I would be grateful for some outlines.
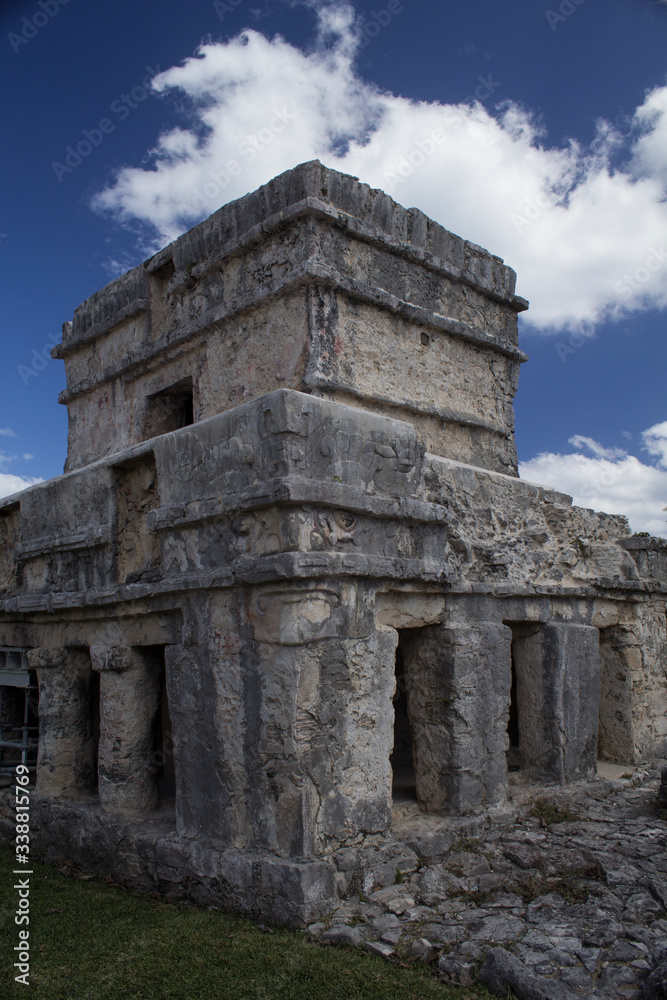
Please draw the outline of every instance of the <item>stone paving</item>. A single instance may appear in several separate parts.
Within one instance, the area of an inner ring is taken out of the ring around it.
[[[667,813],[657,805],[660,767],[616,769],[616,778],[600,778],[565,789],[528,789],[516,779],[508,806],[482,817],[453,823],[420,814],[415,802],[402,802],[394,810],[393,842],[342,851],[336,857],[342,903],[325,921],[310,926],[306,933],[320,942],[356,945],[392,960],[419,960],[432,962],[442,980],[467,985],[478,976],[505,997],[509,985],[522,1000],[573,1000],[577,997],[604,998],[633,997],[652,1000],[667,996]]]

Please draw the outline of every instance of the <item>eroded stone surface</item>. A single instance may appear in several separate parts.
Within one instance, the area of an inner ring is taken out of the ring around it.
[[[614,998],[620,996],[661,997],[663,968],[667,952],[667,820],[659,816],[655,802],[657,767],[641,770],[620,781],[597,779],[546,795],[517,785],[512,813],[444,827],[457,840],[439,855],[419,858],[420,868],[407,874],[397,872],[397,882],[362,898],[355,887],[378,879],[381,857],[399,856],[403,839],[384,845],[376,858],[360,852],[344,904],[328,916],[334,922],[342,912],[354,923],[368,949],[390,937],[393,953],[404,959],[428,955],[444,979],[462,983],[472,979],[481,963],[480,979],[502,997],[510,987],[516,996],[528,1000],[572,1000],[576,997]],[[420,821],[412,806],[395,810],[394,835],[410,840]],[[411,898],[417,904],[408,910],[391,906],[395,898]],[[309,936],[320,939],[319,928],[310,927]],[[346,855],[343,863],[348,874],[353,860]],[[376,916],[379,905],[386,915]]]
[[[627,939],[651,948],[644,916],[658,921],[665,894],[659,872],[644,882],[637,873],[652,847],[629,834],[626,856],[598,859],[608,892],[591,924],[572,929],[555,894],[522,908],[529,886],[596,848],[597,827],[571,830],[572,844],[545,858],[540,830],[509,838],[490,858],[455,841],[456,816],[477,825],[487,809],[501,816],[521,780],[568,786],[593,774],[596,755],[618,764],[654,760],[667,754],[667,541],[630,536],[626,519],[573,507],[569,497],[517,479],[512,406],[520,365],[514,273],[502,261],[366,185],[314,162],[296,168],[222,210],[78,307],[54,355],[65,361],[69,434],[67,473],[0,502],[0,648],[32,658],[41,695],[40,753],[32,819],[35,847],[118,878],[278,922],[318,922],[344,899],[364,895],[382,947],[399,947],[403,924],[420,924],[420,955],[445,946],[467,975],[491,942],[511,945],[525,923],[525,964],[541,974],[561,967],[572,990],[594,975],[617,926],[641,928]],[[391,832],[392,796],[409,796],[415,783],[421,818],[402,838]],[[468,894],[484,893],[484,904],[472,908]]]

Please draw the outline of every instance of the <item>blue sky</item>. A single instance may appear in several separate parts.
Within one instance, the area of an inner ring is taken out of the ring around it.
[[[64,367],[47,354],[79,302],[219,206],[313,155],[390,192],[400,203],[421,208],[448,228],[504,257],[518,272],[518,292],[531,300],[531,310],[521,318],[521,342],[531,359],[522,369],[516,411],[521,475],[568,491],[586,506],[630,515],[632,528],[667,535],[667,405],[664,388],[667,359],[667,4],[653,0],[513,0],[470,0],[466,4],[409,0],[346,3],[275,0],[117,0],[113,4],[80,0],[4,1],[0,12],[4,106],[3,204],[0,225],[2,296],[0,415],[0,494],[61,473],[66,451],[66,412],[56,399],[64,384]],[[271,130],[277,112],[283,127]],[[227,176],[230,161],[241,167]]]

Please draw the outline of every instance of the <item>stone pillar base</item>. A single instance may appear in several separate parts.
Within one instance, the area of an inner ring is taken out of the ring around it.
[[[507,788],[506,746],[511,672],[511,630],[502,624],[481,622],[468,626],[431,626],[406,633],[402,645],[404,655],[406,687],[418,800],[422,809],[428,812],[462,812],[505,799]]]
[[[39,744],[36,783],[37,790],[42,794],[61,797],[73,797],[93,791],[95,784],[94,761],[94,743],[92,727],[91,684],[91,665],[87,653],[82,650],[59,648],[35,648],[27,652],[29,665],[37,672],[39,695]]]
[[[94,646],[90,650],[93,667],[100,672],[100,736],[98,754],[99,795],[102,806],[110,811],[134,815],[144,814],[155,809],[158,803],[156,769],[151,759],[154,751],[153,730],[161,695],[161,671],[148,654],[140,648],[121,646],[110,647]]]
[[[596,774],[600,679],[598,628],[561,623],[549,623],[530,635],[516,635],[513,646],[514,662],[517,679],[517,695],[521,770],[528,780],[540,783],[562,783]]]

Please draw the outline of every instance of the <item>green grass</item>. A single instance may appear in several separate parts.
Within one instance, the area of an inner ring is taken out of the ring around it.
[[[16,901],[13,851],[4,846],[0,850],[0,999],[28,997],[32,1000],[270,1000],[451,1000],[475,1000],[492,996],[482,987],[451,987],[439,982],[430,969],[416,965],[404,969],[356,949],[325,947],[308,942],[300,932],[277,929],[267,933],[249,921],[208,909],[170,904],[97,879],[79,880],[43,863],[32,862],[30,919],[31,973],[29,988],[14,982],[13,947],[18,943],[18,928],[13,921]]]
[[[529,815],[540,820],[544,826],[568,822],[575,822],[580,821],[580,816],[573,812],[566,806],[560,807],[554,802],[543,799],[537,799],[530,810]]]

